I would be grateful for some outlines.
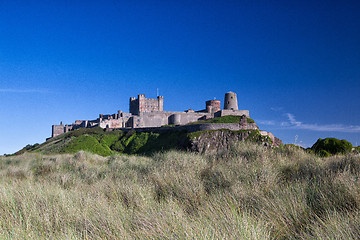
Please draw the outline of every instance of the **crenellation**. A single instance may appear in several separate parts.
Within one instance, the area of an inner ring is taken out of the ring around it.
[[[206,107],[204,110],[196,111],[190,109],[184,112],[170,111],[164,111],[163,108],[164,101],[163,96],[158,96],[156,99],[146,98],[144,94],[139,94],[137,98],[133,97],[130,97],[129,102],[129,114],[120,110],[113,114],[99,114],[99,117],[95,120],[76,120],[73,124],[67,125],[54,125],[52,127],[52,138],[65,133],[80,128],[85,128],[100,127],[106,129],[119,129],[160,127],[166,125],[174,125],[179,126],[200,120],[229,115],[236,115],[249,117],[249,110],[238,110],[237,99],[236,93],[229,92],[225,94],[224,109],[221,109],[221,101],[217,100],[210,100],[205,102]],[[242,128],[251,126],[247,124],[239,125]]]

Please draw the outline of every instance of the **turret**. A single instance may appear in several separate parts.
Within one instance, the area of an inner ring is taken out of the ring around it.
[[[227,110],[238,110],[237,94],[233,92],[229,91],[231,92],[229,92],[225,94],[224,109]]]
[[[158,103],[158,111],[163,111],[163,96],[159,96],[157,97]]]

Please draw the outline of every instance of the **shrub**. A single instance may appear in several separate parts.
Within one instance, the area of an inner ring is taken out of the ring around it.
[[[129,153],[135,153],[142,147],[147,143],[148,139],[150,134],[148,133],[136,133],[132,139],[130,143],[129,141],[128,147],[126,152]]]
[[[323,155],[328,156],[327,153],[332,154],[339,154],[339,153],[343,154],[352,151],[352,144],[349,142],[345,140],[341,140],[334,138],[327,138],[323,139],[319,138],[315,144],[311,147],[311,149],[321,156]]]
[[[318,153],[319,156],[324,157],[329,157],[331,154],[325,150],[323,149],[321,149]]]
[[[100,140],[100,143],[104,145],[109,147],[115,143],[119,138],[121,135],[121,133],[119,132],[116,133],[108,134],[102,136]]]

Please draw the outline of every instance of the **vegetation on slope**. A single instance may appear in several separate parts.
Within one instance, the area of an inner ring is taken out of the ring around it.
[[[40,145],[28,146],[21,150],[15,154],[21,154],[25,152],[41,152],[45,154],[70,153],[75,153],[81,150],[104,156],[109,156],[116,153],[137,154],[143,154],[150,155],[155,152],[173,149],[178,149],[187,150],[191,139],[204,132],[188,133],[184,131],[172,131],[161,133],[150,133],[131,131],[127,132],[119,131],[119,130],[107,132],[100,128],[82,128],[56,137]],[[272,142],[268,137],[261,136],[260,132],[256,130],[244,130],[240,131],[218,130],[219,131],[229,131],[238,134],[243,131],[252,131],[249,137],[249,141],[260,142]]]
[[[357,181],[360,177],[360,155],[355,153],[333,156],[325,159],[296,148],[285,146],[277,149],[273,149],[247,142],[239,142],[230,149],[213,155],[203,155],[186,152],[169,151],[155,154],[151,157],[124,155],[115,155],[108,157],[103,157],[84,152],[74,154],[52,155],[44,155],[36,153],[0,158],[0,239],[203,239],[357,239],[360,234],[360,186]],[[112,142],[111,138],[103,140]]]
[[[227,115],[229,116],[225,116],[208,119],[204,120],[201,120],[194,122],[188,124],[196,124],[213,123],[239,123],[242,117],[243,116],[239,116]],[[249,118],[247,118],[247,123],[255,123],[255,121],[253,119]]]
[[[189,136],[184,132],[179,132],[175,131],[161,134],[157,133],[142,133],[134,131],[125,132],[121,131],[115,131],[107,132],[103,129],[99,128],[82,128],[77,130],[66,133],[51,139],[45,142],[41,145],[37,144],[33,146],[29,145],[15,154],[18,155],[27,152],[41,152],[45,154],[70,153],[75,153],[81,150],[96,154],[103,156],[109,156],[116,153],[139,154],[152,154],[153,152],[171,149],[177,149],[182,147],[186,142]]]
[[[314,152],[322,156],[326,157],[331,155],[332,154],[342,154],[346,153],[351,152],[353,147],[351,143],[345,140],[341,140],[334,138],[327,138],[323,139],[319,138],[317,141],[311,148]]]

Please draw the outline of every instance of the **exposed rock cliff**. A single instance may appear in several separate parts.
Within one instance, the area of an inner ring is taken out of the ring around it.
[[[190,133],[189,136],[190,138],[189,149],[196,152],[203,153],[214,153],[220,150],[229,148],[231,145],[237,141],[243,141],[241,140],[257,142],[263,144],[267,146],[276,146],[282,145],[282,141],[271,134],[263,131],[255,130],[247,130],[233,131],[225,129],[220,130],[215,130],[198,132]]]

